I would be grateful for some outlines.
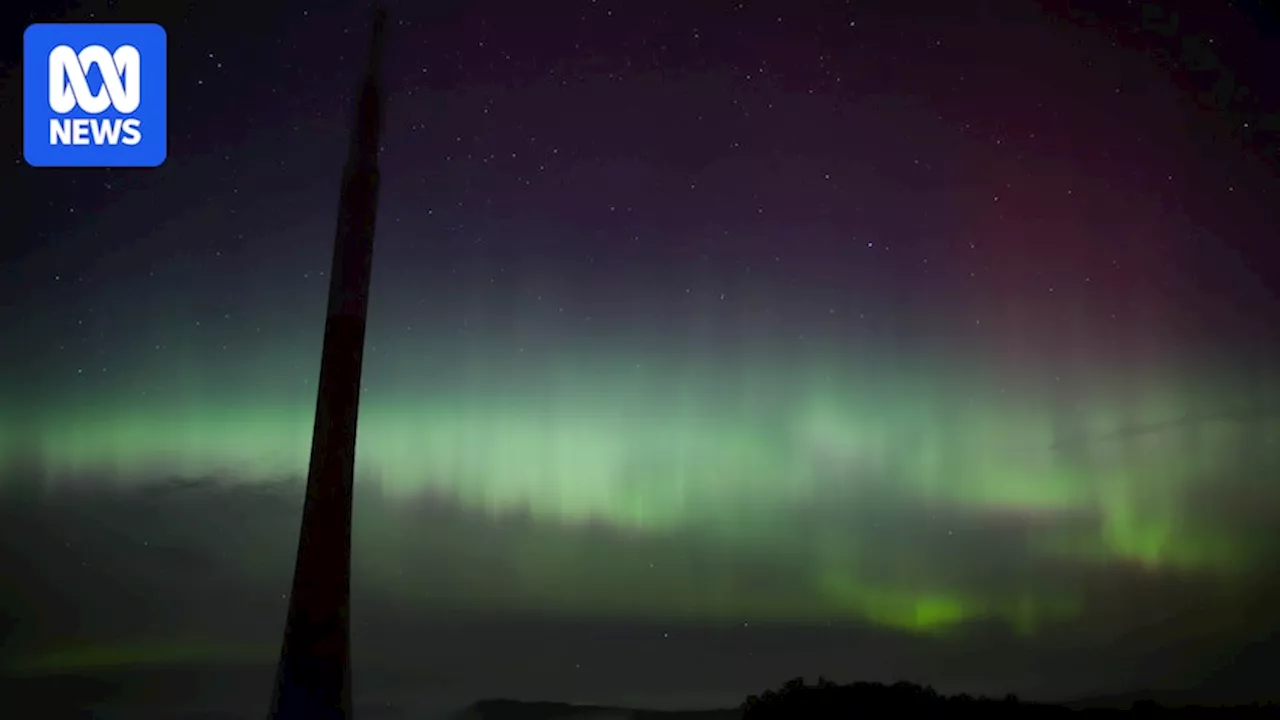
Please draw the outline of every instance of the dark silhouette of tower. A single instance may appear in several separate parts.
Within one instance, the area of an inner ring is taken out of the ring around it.
[[[352,505],[358,411],[379,177],[377,161],[380,144],[382,101],[379,80],[385,12],[380,8],[375,15],[370,60],[357,103],[352,139],[342,181],[310,462],[297,556],[270,716],[279,720],[344,720],[351,716],[349,612]]]

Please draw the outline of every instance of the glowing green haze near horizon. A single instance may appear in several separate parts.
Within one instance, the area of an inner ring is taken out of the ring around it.
[[[1263,513],[1275,506],[1276,490],[1263,482],[1280,470],[1280,417],[1242,417],[1240,412],[1274,405],[1257,386],[1228,372],[1154,370],[1091,376],[1029,375],[938,363],[858,363],[851,354],[827,353],[798,359],[724,354],[695,357],[617,352],[606,357],[585,354],[508,364],[477,359],[459,371],[443,371],[429,383],[371,373],[362,408],[358,461],[362,477],[379,477],[389,502],[428,489],[495,520],[524,512],[534,522],[525,539],[512,547],[524,606],[621,616],[857,620],[919,632],[941,631],[980,618],[999,618],[1022,633],[1080,613],[1088,597],[1070,577],[1013,568],[1008,544],[1018,545],[1029,566],[1136,564],[1153,570],[1245,578],[1261,559],[1257,528],[1211,502],[1226,495]],[[111,396],[47,404],[34,427],[40,462],[54,483],[99,476],[129,482],[218,474],[246,483],[305,474],[314,400],[309,374],[269,368],[272,392],[231,392],[191,379],[148,403]],[[367,569],[410,599],[420,590],[396,574],[414,547],[441,540],[403,517],[356,528],[378,548]],[[956,534],[1005,525],[1021,529],[963,551],[990,554],[993,568],[975,580],[971,558],[946,549]],[[798,575],[782,587],[743,589],[733,567],[755,561],[780,563]],[[667,552],[662,583],[644,585],[632,573],[650,561],[664,540],[713,559],[711,570]],[[594,549],[571,529],[591,525],[614,529],[632,540]]]

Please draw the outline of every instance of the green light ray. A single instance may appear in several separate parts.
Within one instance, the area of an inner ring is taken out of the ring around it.
[[[864,499],[879,497],[980,525],[1018,520],[1029,552],[1043,562],[1136,563],[1155,569],[1246,575],[1262,550],[1257,537],[1198,506],[1193,499],[1254,467],[1271,473],[1280,466],[1280,420],[1234,418],[1239,406],[1267,404],[1256,388],[1208,374],[1080,380],[1065,395],[1058,380],[1003,382],[999,375],[906,366],[875,369],[835,356],[807,360],[684,358],[675,363],[649,354],[522,367],[482,363],[424,385],[389,379],[366,393],[358,460],[363,476],[377,476],[391,498],[430,489],[491,518],[522,511],[542,526],[568,528],[593,522],[648,538],[680,537],[684,543],[744,559],[778,556],[801,573],[796,598],[752,597],[737,587],[732,573],[676,573],[648,596],[626,582],[627,592],[601,595],[590,589],[594,580],[557,567],[596,567],[609,561],[535,543],[522,550],[529,601],[624,614],[718,614],[767,618],[849,618],[926,633],[993,617],[1025,632],[1079,612],[1083,599],[1029,577],[986,588],[953,576],[936,543],[890,543],[872,531],[819,538],[806,511],[847,507],[851,522],[870,522]],[[123,482],[218,473],[249,483],[305,473],[314,398],[301,380],[258,393],[181,389],[143,403],[116,396],[76,397],[45,405],[33,429],[39,461],[54,483],[103,476]],[[879,554],[906,568],[894,576],[868,571],[867,558]],[[1232,492],[1259,492],[1260,484],[1234,483]],[[944,522],[918,513],[912,523]],[[279,362],[272,372],[297,377]]]

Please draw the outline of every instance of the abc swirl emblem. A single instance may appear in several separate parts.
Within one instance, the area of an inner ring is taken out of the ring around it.
[[[66,24],[31,24],[24,33],[24,139],[24,157],[30,165],[40,167],[155,167],[162,164],[167,156],[166,67],[166,33],[157,24]]]

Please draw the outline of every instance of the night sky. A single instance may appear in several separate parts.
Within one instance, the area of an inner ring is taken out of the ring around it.
[[[390,2],[382,182],[359,443],[353,624],[357,702],[424,706],[500,694],[660,705],[727,704],[795,675],[931,682],[940,688],[1059,699],[1153,687],[1260,695],[1264,684],[1232,655],[1280,630],[1280,253],[1279,18],[1259,2],[1012,2],[413,2]],[[0,658],[7,673],[172,677],[178,667],[206,667],[208,701],[264,712],[284,611],[310,438],[338,185],[368,39],[369,8],[350,2],[99,2],[30,12],[6,6],[2,100],[8,156],[0,188],[0,485],[11,487],[0,529]],[[33,170],[21,160],[21,31],[28,21],[159,21],[169,35],[169,155],[158,170]]]

